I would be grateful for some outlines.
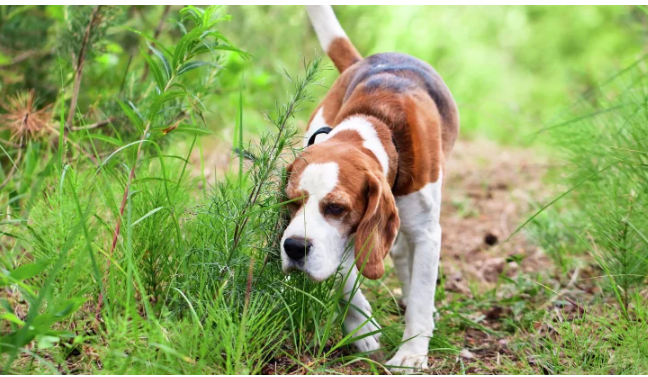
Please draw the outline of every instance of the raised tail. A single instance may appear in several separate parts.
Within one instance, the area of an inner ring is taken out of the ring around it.
[[[331,6],[327,5],[310,5],[306,6],[309,17],[323,49],[331,59],[340,73],[358,61],[362,60],[362,57],[350,41],[341,26],[335,15]]]

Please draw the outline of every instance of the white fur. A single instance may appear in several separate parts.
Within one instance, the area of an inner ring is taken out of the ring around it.
[[[342,265],[342,278],[348,277],[344,283],[344,294],[345,300],[350,301],[351,304],[344,320],[344,329],[348,335],[356,329],[358,329],[352,336],[352,338],[360,337],[366,334],[380,330],[380,327],[372,316],[372,310],[371,306],[359,288],[358,277],[358,271],[356,266],[354,253],[352,251],[345,256]],[[380,346],[379,340],[381,333],[371,334],[355,341],[354,344],[360,352],[369,352],[378,350]]]
[[[322,47],[324,51],[328,53],[330,45],[335,38],[347,38],[346,34],[339,23],[331,6],[329,5],[311,5],[306,6],[309,17]]]
[[[409,279],[403,282],[407,303],[405,318],[406,326],[402,340],[406,341],[386,364],[392,366],[392,372],[411,373],[421,369],[427,369],[428,351],[429,342],[434,329],[434,300],[441,246],[441,228],[439,223],[441,204],[442,172],[436,182],[428,184],[418,191],[401,197],[396,197],[396,203],[398,207],[401,221],[400,238],[405,238],[399,241],[392,252],[395,260],[400,260],[396,265],[398,278]],[[399,243],[407,242],[407,249]]]
[[[303,139],[303,146],[307,147],[310,138],[312,134],[318,130],[323,127],[330,127],[325,121],[323,115],[324,109],[322,105],[313,118]],[[326,138],[327,134],[321,134],[316,137],[314,144],[319,142]]]
[[[308,192],[309,195],[305,203],[296,214],[284,233],[281,242],[281,249],[282,267],[285,273],[295,269],[303,271],[314,281],[321,281],[333,275],[340,264],[347,238],[340,234],[337,228],[328,222],[321,213],[319,207],[319,202],[337,186],[339,167],[337,163],[330,162],[319,164],[311,164],[306,167],[300,179],[300,189]],[[310,240],[312,244],[310,251],[302,261],[294,261],[287,256],[283,246],[285,240],[291,237],[302,237]]]
[[[409,294],[410,282],[410,274],[412,267],[411,265],[412,261],[408,242],[405,236],[399,233],[391,250],[391,256],[394,263],[395,271],[398,278],[401,283],[402,296],[401,301],[403,305],[407,306]]]
[[[381,141],[373,124],[363,117],[358,116],[354,116],[346,119],[338,125],[329,133],[328,138],[329,138],[340,132],[347,130],[357,131],[364,141],[363,146],[371,151],[379,161],[385,175],[387,175],[389,170],[389,158],[384,146]]]

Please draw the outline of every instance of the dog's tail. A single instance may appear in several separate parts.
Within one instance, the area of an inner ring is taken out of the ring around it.
[[[306,6],[309,17],[323,49],[331,59],[340,73],[358,61],[362,60],[362,57],[350,41],[341,26],[335,15],[331,6],[325,5],[310,5]]]

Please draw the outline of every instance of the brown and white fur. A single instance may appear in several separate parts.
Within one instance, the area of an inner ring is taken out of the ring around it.
[[[356,336],[376,331],[380,327],[371,318],[371,306],[360,291],[351,293],[359,272],[369,279],[379,279],[384,273],[383,259],[391,252],[397,275],[402,284],[406,326],[402,345],[387,364],[397,372],[411,372],[427,368],[428,346],[434,327],[434,301],[441,244],[440,209],[445,164],[460,128],[458,111],[449,89],[431,66],[413,57],[397,53],[378,54],[363,59],[346,36],[330,6],[306,6],[309,16],[321,44],[341,74],[312,116],[304,139],[306,149],[288,168],[287,198],[295,200],[291,203],[291,220],[281,240],[282,266],[285,272],[300,270],[316,281],[321,281],[335,274],[341,265],[344,274],[350,273],[343,289],[353,305],[343,322],[348,333],[359,327]],[[369,352],[379,349],[379,333],[359,339],[355,344],[360,351]],[[345,255],[345,246],[355,234],[355,255]],[[331,127],[332,131],[315,136],[313,145],[307,146],[310,136],[323,127]]]

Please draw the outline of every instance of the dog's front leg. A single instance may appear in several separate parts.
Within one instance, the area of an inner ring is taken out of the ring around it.
[[[396,274],[401,284],[402,294],[400,302],[403,307],[407,307],[407,304],[410,290],[412,263],[412,254],[410,251],[410,247],[409,242],[405,236],[400,232],[391,250],[391,256],[393,261]]]
[[[378,331],[380,327],[372,316],[372,309],[369,303],[359,288],[358,273],[353,255],[345,257],[342,267],[343,279],[348,275],[344,284],[344,297],[346,301],[350,303],[344,322],[344,327],[347,335],[357,329],[352,338],[360,337],[366,334]],[[380,346],[379,340],[380,332],[355,340],[354,344],[360,352],[370,352],[378,350]]]
[[[427,368],[429,342],[434,330],[434,301],[441,244],[441,228],[439,224],[441,197],[441,178],[438,182],[428,185],[418,192],[398,198],[397,201],[401,215],[401,227],[402,235],[406,237],[410,247],[412,262],[408,303],[405,315],[406,327],[402,338],[403,343],[394,356],[386,364],[392,366],[392,372],[411,373]]]

